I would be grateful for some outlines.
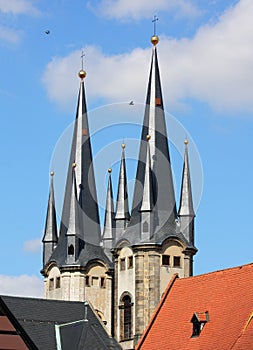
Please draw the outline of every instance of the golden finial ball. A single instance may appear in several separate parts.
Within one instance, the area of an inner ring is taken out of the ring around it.
[[[126,146],[123,142],[122,145],[122,149],[125,149]]]
[[[151,135],[148,134],[146,137],[146,140],[149,141],[151,139]]]
[[[185,146],[186,145],[188,145],[188,140],[186,138],[184,141]]]
[[[75,162],[72,164],[72,168],[76,168],[77,164]]]
[[[152,41],[150,42],[154,45],[157,45],[159,41],[159,37],[157,35],[153,35],[150,40]]]
[[[112,171],[112,169],[110,167],[108,170],[108,173],[111,173]]]
[[[50,173],[50,176],[54,176],[54,172],[52,170]]]
[[[86,76],[86,72],[84,70],[80,70],[78,74],[78,75],[80,79],[84,79]]]

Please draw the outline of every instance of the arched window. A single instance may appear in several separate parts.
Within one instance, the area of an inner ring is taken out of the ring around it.
[[[144,222],[143,225],[143,232],[148,232],[149,230],[149,226],[147,222]]]
[[[74,255],[74,246],[71,244],[68,248],[68,255]]]
[[[131,299],[129,295],[125,295],[122,300],[123,304],[123,333],[124,339],[130,339],[132,334],[131,335],[132,323],[132,312],[131,308],[132,306]]]

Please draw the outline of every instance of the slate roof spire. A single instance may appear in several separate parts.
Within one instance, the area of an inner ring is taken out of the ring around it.
[[[151,136],[147,134],[146,140],[147,138],[146,148],[146,152],[145,171],[144,176],[143,191],[142,204],[141,202],[140,212],[144,212],[148,211],[151,212],[153,208],[154,204],[153,197],[154,199],[153,192],[153,185],[151,167],[150,146],[149,141],[150,143]]]
[[[180,219],[181,227],[182,232],[189,241],[190,243],[194,244],[194,219],[195,215],[193,203],[192,190],[190,172],[188,152],[188,142],[187,138],[184,142],[185,146],[184,158],[184,162],[182,176],[181,192],[179,209],[178,214]]]
[[[157,54],[157,45],[159,41],[158,36],[154,35],[151,39],[151,43],[153,44],[151,66],[147,91],[145,111],[141,139],[135,186],[133,199],[132,214],[129,226],[128,232],[132,237],[134,234],[134,228],[140,221],[140,214],[141,200],[143,196],[143,188],[145,176],[146,142],[146,136],[150,135],[151,138],[149,143],[151,163],[154,207],[153,208],[155,215],[154,231],[151,235],[155,233],[155,241],[160,241],[175,230],[177,214],[172,174],[166,127],[161,84]]]
[[[95,181],[92,155],[86,104],[84,81],[86,74],[85,70],[80,70],[79,75],[81,80],[78,101],[75,123],[70,156],[66,185],[62,215],[60,235],[66,234],[70,213],[70,203],[72,183],[72,164],[76,163],[77,167],[75,172],[77,189],[77,197],[79,201],[81,214],[81,218],[83,230],[81,239],[95,245],[99,245],[101,241],[101,236],[99,219]]]
[[[51,172],[50,175],[51,176],[50,183],[50,187],[48,203],[47,210],[46,221],[43,239],[42,241],[43,243],[43,265],[45,265],[48,261],[58,241],[57,230],[56,212],[55,208],[54,187],[53,180],[54,172]]]
[[[76,176],[75,174],[77,166],[76,163],[73,163],[72,168],[72,188],[70,200],[70,205],[69,220],[66,233],[67,239],[67,263],[72,264],[77,260],[79,252],[79,239],[82,234],[82,229],[81,225],[79,205],[77,197]]]
[[[106,201],[105,216],[104,222],[103,239],[103,245],[105,249],[110,250],[113,246],[115,239],[115,230],[114,211],[113,194],[112,187],[111,174],[112,170],[110,167],[108,170],[109,177],[108,175],[108,184]]]
[[[116,232],[117,240],[122,233],[122,232],[126,227],[130,219],[129,208],[128,199],[127,178],[126,172],[125,153],[125,148],[126,146],[123,142],[122,147],[122,152],[120,168],[118,186],[118,187],[115,216]]]

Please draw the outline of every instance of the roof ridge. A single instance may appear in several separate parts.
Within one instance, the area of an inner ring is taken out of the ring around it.
[[[83,302],[79,301],[68,301],[64,300],[50,299],[41,298],[33,297],[17,296],[11,295],[0,295],[0,299],[3,298],[3,299],[7,298],[29,300],[35,300],[39,302],[55,302],[67,304],[69,303],[74,304],[83,304]]]
[[[232,267],[220,269],[220,270],[211,271],[206,273],[202,273],[197,275],[182,278],[179,279],[181,280],[185,280],[194,279],[200,277],[205,276],[222,272],[227,272],[233,270],[240,269],[252,266],[253,268],[253,262],[251,263],[249,263]]]

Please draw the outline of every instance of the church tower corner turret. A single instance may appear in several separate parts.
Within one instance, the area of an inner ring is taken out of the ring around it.
[[[185,146],[184,158],[184,162],[182,176],[180,203],[178,214],[181,230],[186,239],[194,246],[194,221],[195,215],[193,203],[192,191],[190,171],[188,151],[188,142],[187,138],[184,142]]]
[[[50,175],[51,176],[50,183],[50,189],[48,203],[46,218],[46,222],[45,226],[44,235],[42,240],[43,244],[43,266],[45,266],[52,254],[57,244],[58,240],[57,229],[56,212],[55,208],[54,187],[53,180],[54,172],[51,172]]]

